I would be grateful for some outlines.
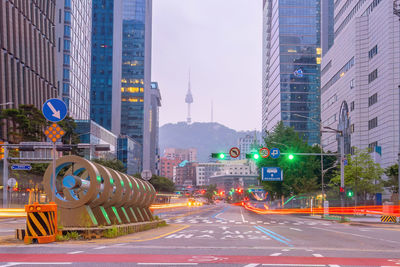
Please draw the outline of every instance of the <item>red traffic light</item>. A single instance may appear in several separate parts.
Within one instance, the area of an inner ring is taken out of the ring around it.
[[[343,193],[345,192],[345,189],[342,187],[340,187],[340,192]]]

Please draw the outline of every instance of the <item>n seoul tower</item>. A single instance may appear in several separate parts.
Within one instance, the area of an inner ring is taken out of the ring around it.
[[[191,103],[193,103],[193,97],[191,92],[190,75],[190,71],[189,74],[189,78],[188,87],[188,91],[186,95],[185,102],[186,103],[188,104],[188,111],[187,120],[187,124],[190,124],[191,122]]]

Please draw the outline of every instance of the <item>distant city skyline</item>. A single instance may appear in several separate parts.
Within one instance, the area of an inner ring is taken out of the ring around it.
[[[191,89],[194,100],[191,109],[192,122],[211,122],[211,106],[213,101],[213,121],[219,123],[236,130],[261,130],[261,107],[262,87],[261,83],[262,61],[262,0],[201,0],[153,0],[153,35],[152,80],[159,83],[162,99],[162,105],[160,109],[160,126],[166,124],[187,121],[187,105],[184,100],[188,89],[188,74],[189,68],[191,73]]]

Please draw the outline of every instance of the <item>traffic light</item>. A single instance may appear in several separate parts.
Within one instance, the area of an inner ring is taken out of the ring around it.
[[[251,159],[258,160],[260,156],[258,153],[249,153],[251,154],[246,154],[246,158],[248,159]]]
[[[225,158],[225,154],[223,153],[212,153],[211,156],[213,158],[224,159]]]
[[[353,198],[354,194],[353,190],[349,189],[348,189],[346,193],[347,197],[351,198],[352,196]]]
[[[340,187],[340,193],[344,193],[345,191],[344,187]]]
[[[288,157],[289,160],[293,160],[294,159],[294,155],[293,154],[289,154]]]
[[[4,146],[0,146],[0,159],[3,159],[4,157]],[[5,142],[0,142],[1,145],[5,144],[3,143]]]

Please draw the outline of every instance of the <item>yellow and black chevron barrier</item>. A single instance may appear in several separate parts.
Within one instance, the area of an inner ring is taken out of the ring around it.
[[[397,220],[396,216],[381,216],[381,222],[391,222],[396,223],[397,221]]]
[[[31,205],[25,205],[25,210],[27,214],[26,230],[26,234],[24,238],[24,242],[28,244],[31,243],[48,243],[56,241],[57,227],[57,206],[55,203],[45,204],[40,204],[36,202]]]

